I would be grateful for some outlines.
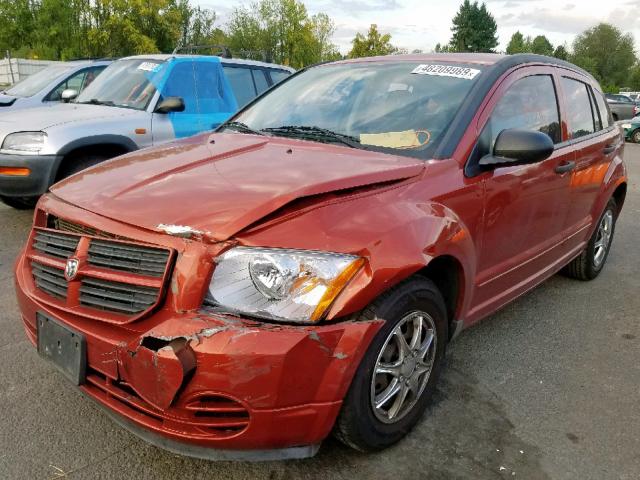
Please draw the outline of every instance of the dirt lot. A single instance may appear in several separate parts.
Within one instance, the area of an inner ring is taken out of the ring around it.
[[[374,455],[355,454],[330,439],[315,458],[301,461],[262,463],[215,463],[179,457],[150,446],[114,425],[97,406],[71,386],[55,369],[41,360],[24,336],[14,296],[11,271],[13,260],[29,230],[31,212],[18,212],[0,205],[0,438],[0,478],[21,479],[88,478],[154,478],[289,479],[312,478],[340,479],[367,478],[491,479],[496,478],[556,479],[640,479],[640,323],[640,257],[637,244],[640,239],[640,145],[627,145],[626,158],[630,174],[630,187],[606,269],[596,281],[584,283],[556,276],[510,306],[466,332],[449,348],[447,369],[438,394],[426,417],[407,439],[388,451]]]

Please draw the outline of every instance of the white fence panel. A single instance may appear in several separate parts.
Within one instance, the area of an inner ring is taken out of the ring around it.
[[[15,83],[28,77],[28,76],[41,70],[52,64],[62,63],[55,61],[50,61],[26,59],[20,59],[12,58],[11,60],[5,59],[0,59],[0,85],[10,85]]]

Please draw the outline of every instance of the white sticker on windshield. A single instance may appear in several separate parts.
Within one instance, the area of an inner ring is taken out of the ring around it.
[[[155,72],[160,68],[160,64],[152,62],[142,62],[137,68],[137,69],[146,71]]]
[[[442,76],[473,80],[480,72],[480,70],[471,68],[448,65],[428,64],[423,64],[416,67],[411,73],[425,75]]]

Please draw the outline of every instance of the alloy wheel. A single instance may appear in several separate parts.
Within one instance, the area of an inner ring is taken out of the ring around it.
[[[613,213],[610,209],[605,212],[602,218],[599,225],[595,244],[594,245],[594,257],[593,261],[596,268],[599,268],[602,264],[605,258],[611,240],[613,225]]]

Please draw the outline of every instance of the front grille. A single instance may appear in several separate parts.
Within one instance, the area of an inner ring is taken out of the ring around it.
[[[173,258],[171,249],[130,241],[106,239],[102,233],[55,217],[50,216],[47,225],[54,228],[35,228],[27,255],[31,264],[32,274],[36,289],[48,295],[40,299],[58,308],[66,308],[80,315],[113,323],[128,323],[148,312],[159,304],[166,289],[165,285],[170,273]],[[65,278],[65,268],[69,268],[70,281]],[[74,231],[64,232],[56,228],[66,228]],[[72,257],[78,264],[67,264]],[[97,239],[93,232],[101,236]]]
[[[36,262],[32,262],[32,274],[36,285],[39,289],[52,296],[59,299],[67,299],[68,284],[64,276],[64,271],[59,269],[43,265]]]
[[[53,229],[76,234],[115,239],[123,238],[110,233],[99,231],[94,228],[72,222],[50,215],[47,223],[48,227]]]
[[[165,270],[169,255],[168,251],[155,248],[142,246],[97,240],[92,241],[88,251],[89,253],[88,262],[92,265],[154,277],[162,277]]]
[[[137,286],[125,283],[114,282],[90,278],[86,278],[81,281],[80,292],[80,304],[86,306],[102,310],[113,311],[128,314],[138,314],[148,309],[156,303],[160,290],[155,288]]]
[[[79,237],[51,232],[49,231],[37,231],[34,239],[33,248],[38,251],[50,256],[63,259],[66,259],[75,254],[79,241]]]

